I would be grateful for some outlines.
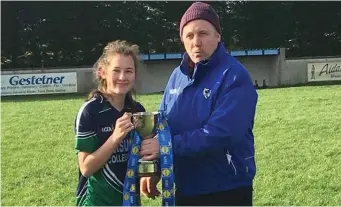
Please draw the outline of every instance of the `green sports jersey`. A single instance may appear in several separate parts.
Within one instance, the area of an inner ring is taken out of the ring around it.
[[[88,178],[79,173],[79,180],[76,192],[77,199],[76,206],[121,206],[123,199],[122,195],[125,176],[127,168],[127,162],[129,157],[128,153],[129,143],[128,138],[125,138],[120,144],[118,148],[114,151],[104,166],[94,174]],[[75,145],[77,152],[81,151],[91,153],[95,151],[104,144],[112,133],[117,119],[122,116],[125,112],[130,110],[127,106],[120,112],[113,107],[111,105],[102,95],[99,94],[83,104],[76,117],[75,124],[75,134],[76,138]],[[136,111],[145,111],[142,105],[136,102]],[[136,189],[140,189],[138,185]]]

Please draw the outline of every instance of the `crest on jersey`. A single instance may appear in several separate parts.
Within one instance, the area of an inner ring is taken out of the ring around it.
[[[211,90],[206,88],[204,88],[203,93],[203,97],[204,95],[205,99],[209,98],[211,94]]]

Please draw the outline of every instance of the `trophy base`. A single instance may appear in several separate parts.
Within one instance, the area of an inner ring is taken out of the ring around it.
[[[144,161],[140,159],[138,162],[138,173],[137,171],[138,177],[143,177],[156,176],[160,175],[160,166],[158,161],[157,160],[151,161]]]

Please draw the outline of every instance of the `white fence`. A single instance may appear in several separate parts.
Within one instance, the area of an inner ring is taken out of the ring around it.
[[[247,56],[237,57],[248,69],[253,80],[258,80],[258,84],[265,80],[270,87],[275,87],[307,84],[310,82],[326,81],[331,82],[341,82],[341,57],[315,58],[285,59],[285,51],[281,49],[279,55],[269,56]],[[93,73],[92,68],[67,68],[63,69],[25,70],[1,71],[1,96],[40,94],[71,93],[78,93],[82,94],[87,93],[96,87],[93,81]],[[158,60],[156,61],[146,61],[143,66],[138,72],[137,92],[142,94],[147,93],[159,92],[163,90],[168,79],[173,69],[179,64],[180,60]]]

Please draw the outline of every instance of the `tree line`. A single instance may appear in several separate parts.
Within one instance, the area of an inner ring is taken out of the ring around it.
[[[73,2],[65,1],[44,2],[40,1],[31,2],[25,1],[1,1],[1,17],[1,65],[2,69],[11,68],[25,68],[87,66],[92,65],[101,53],[103,48],[108,41],[119,39],[124,39],[139,45],[142,53],[162,53],[183,52],[184,49],[179,38],[179,24],[181,17],[192,2],[188,1],[152,1],[123,2],[77,1]],[[222,29],[222,40],[228,50],[243,49],[277,48],[282,47],[287,49],[287,57],[318,56],[333,56],[341,54],[341,2],[287,2],[218,1],[209,3],[219,13]]]

